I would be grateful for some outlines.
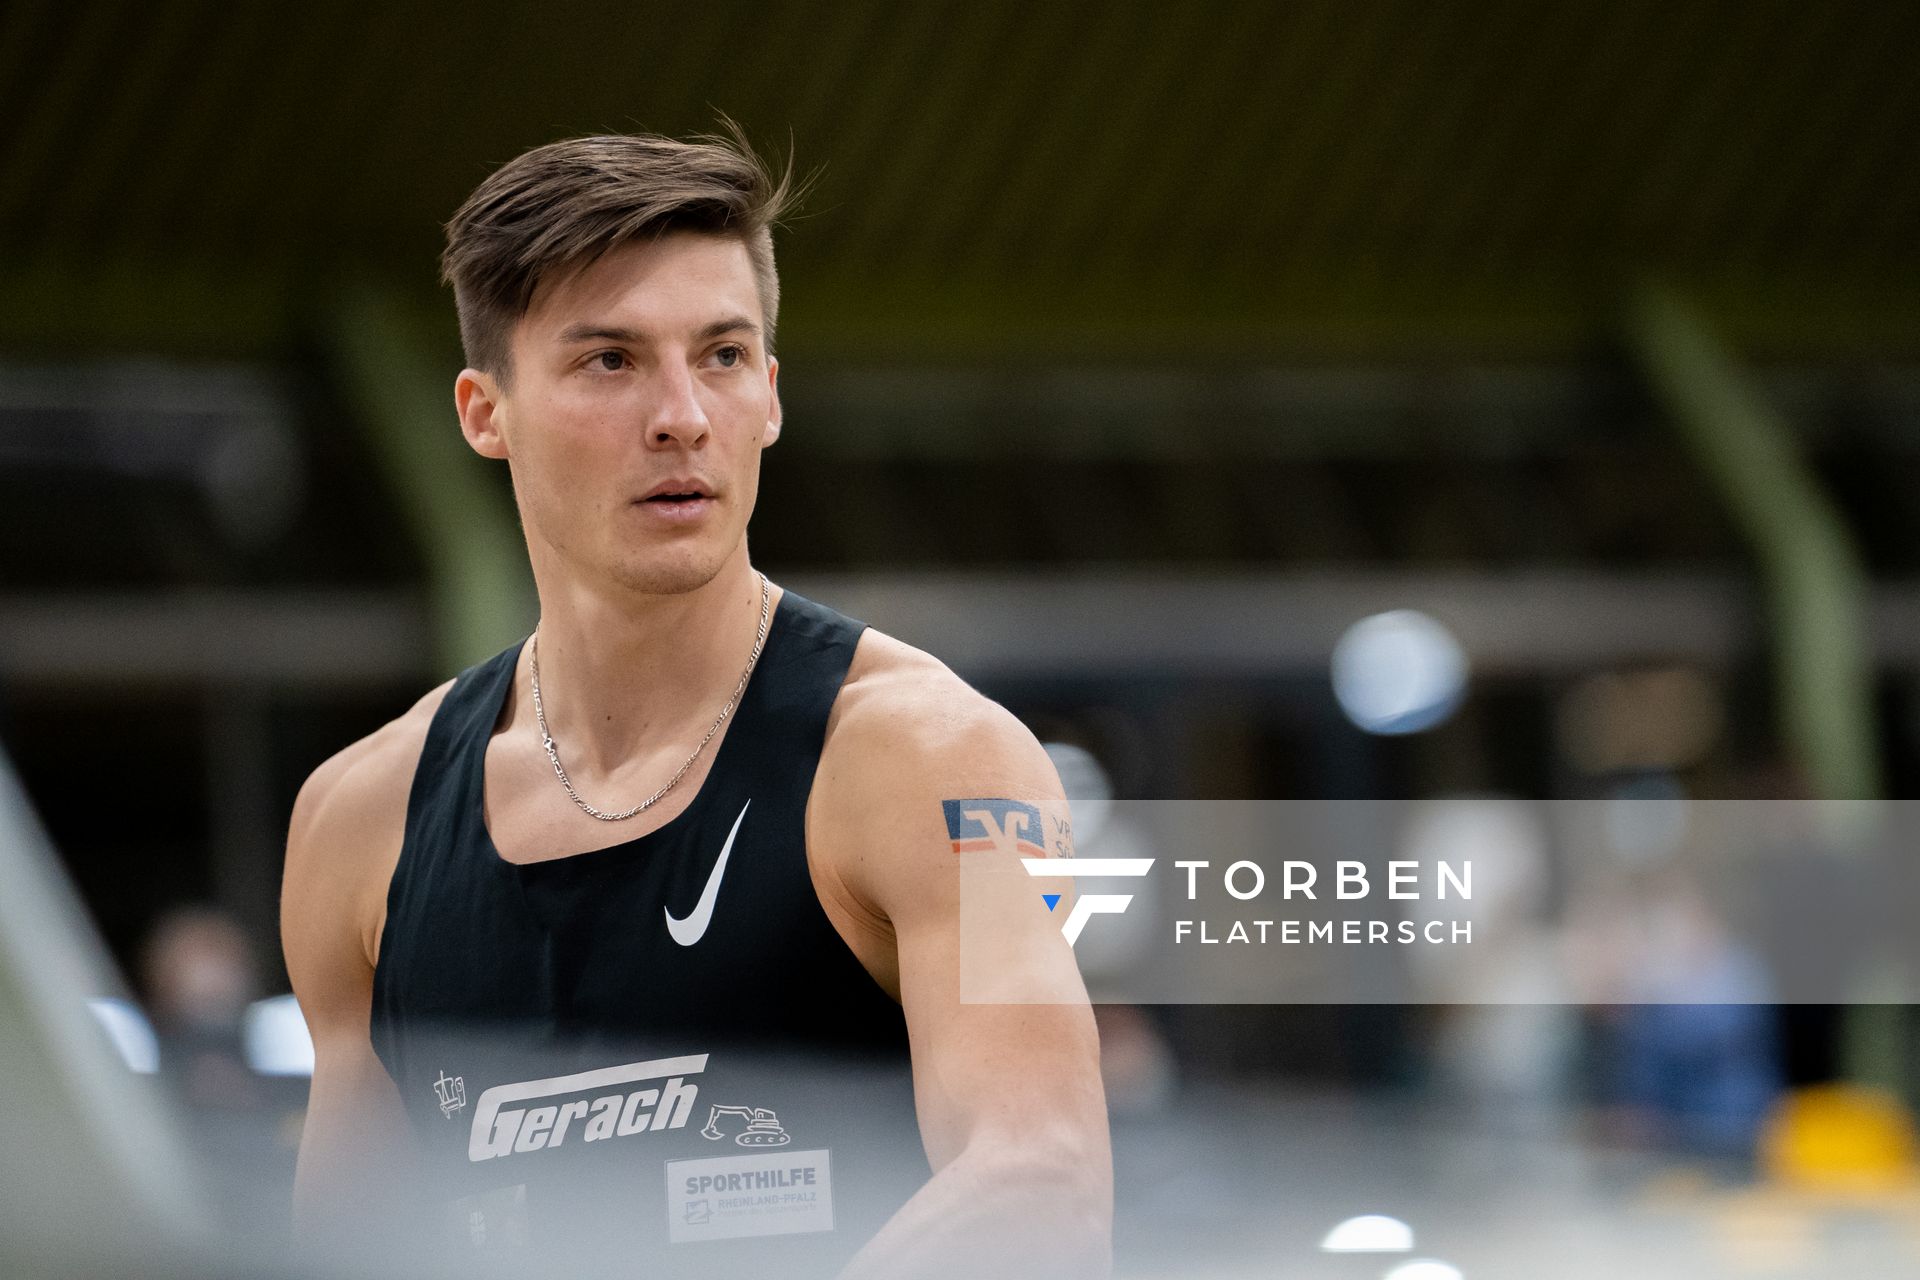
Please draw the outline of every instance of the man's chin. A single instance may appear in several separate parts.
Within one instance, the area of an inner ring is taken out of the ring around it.
[[[696,591],[710,583],[727,563],[725,556],[675,556],[629,562],[620,566],[615,576],[623,585],[636,593],[652,595],[681,595]]]

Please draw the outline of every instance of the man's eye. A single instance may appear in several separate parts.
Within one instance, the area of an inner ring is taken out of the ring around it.
[[[625,358],[620,352],[610,350],[595,354],[591,359],[592,365],[605,371],[617,371],[625,365]]]
[[[732,369],[744,364],[747,358],[745,348],[735,345],[731,345],[719,349],[714,355],[722,368]]]

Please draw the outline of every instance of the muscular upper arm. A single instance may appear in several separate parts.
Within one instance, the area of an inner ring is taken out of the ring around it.
[[[1052,1161],[1105,1172],[1110,1167],[1097,1038],[1085,991],[1055,916],[1041,905],[1040,892],[1061,886],[1026,877],[1020,855],[1072,856],[1066,802],[1052,764],[1024,725],[934,664],[860,691],[832,735],[815,792],[820,840],[830,842],[829,863],[845,892],[891,933],[898,991],[908,1022],[923,1139],[936,1170],[978,1141],[996,1145],[1007,1160]],[[1024,993],[1045,992],[1054,1003],[995,1004],[962,1002],[961,864],[964,857],[997,873],[1015,908],[997,915],[994,944],[1000,962],[1020,967]]]
[[[362,998],[370,1000],[373,957],[370,945],[370,921],[365,911],[366,879],[372,860],[363,855],[362,842],[379,834],[350,789],[364,786],[365,759],[344,753],[325,763],[301,788],[290,823],[281,902],[282,941],[289,974],[310,1030],[318,1043],[352,1027]]]
[[[296,1215],[303,1230],[323,1229],[336,1219],[358,1225],[389,1200],[391,1188],[372,1172],[392,1166],[394,1136],[402,1131],[400,1104],[369,1040],[374,965],[387,885],[397,860],[404,823],[406,795],[423,732],[419,719],[423,706],[324,763],[300,790],[290,824],[281,903],[282,943],[288,971],[315,1047],[315,1064],[296,1180]]]

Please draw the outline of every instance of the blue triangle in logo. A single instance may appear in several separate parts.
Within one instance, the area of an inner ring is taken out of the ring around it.
[[[1058,894],[1043,894],[1042,896],[1050,912],[1055,909],[1062,895]]]

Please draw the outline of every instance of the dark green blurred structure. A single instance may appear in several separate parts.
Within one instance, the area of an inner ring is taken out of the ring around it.
[[[0,212],[8,343],[62,350],[106,345],[224,354],[278,350],[323,308],[342,275],[370,275],[441,316],[432,276],[438,225],[489,167],[532,145],[585,130],[702,130],[721,109],[822,176],[811,210],[781,249],[792,303],[784,335],[791,358],[933,362],[1083,357],[1206,360],[1395,354],[1560,356],[1605,337],[1622,281],[1648,270],[1690,292],[1744,349],[1772,354],[1910,354],[1920,329],[1920,181],[1913,159],[1920,118],[1911,66],[1920,10],[1889,3],[1317,2],[1277,4],[892,3],[557,6],[500,3],[260,4],[17,1],[0,14]]]

